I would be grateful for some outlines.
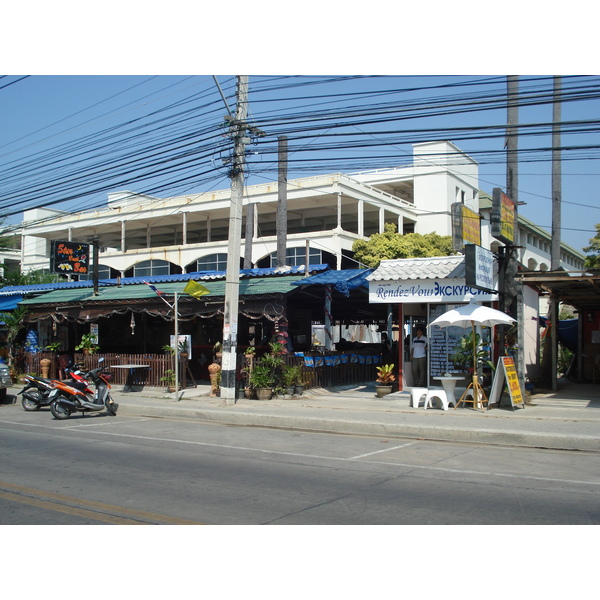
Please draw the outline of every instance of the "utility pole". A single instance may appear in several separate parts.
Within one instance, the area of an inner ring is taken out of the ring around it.
[[[560,270],[561,250],[561,134],[560,130],[561,112],[560,94],[561,90],[561,76],[554,76],[552,143],[552,229],[551,252],[551,272]],[[559,302],[557,297],[552,293],[549,304],[551,329],[552,385],[553,392],[557,390],[558,340]]]
[[[277,250],[276,254],[277,258],[277,267],[282,267],[286,265],[287,220],[287,136],[280,136],[278,140],[278,201],[276,225],[277,231]]]
[[[235,404],[236,387],[237,341],[239,306],[239,281],[242,217],[245,153],[245,145],[249,141],[246,135],[247,126],[248,92],[248,76],[238,76],[237,81],[236,102],[237,102],[235,118],[231,121],[230,130],[234,143],[233,164],[230,172],[231,182],[231,198],[228,245],[228,257],[226,271],[226,279],[223,336],[223,350],[221,378],[221,396],[227,405]]]
[[[518,76],[507,76],[507,127],[506,146],[507,152],[506,193],[515,206],[513,243],[505,246],[503,277],[503,293],[500,297],[500,305],[502,310],[515,318],[517,322],[516,345],[517,350],[516,367],[521,389],[524,389],[524,353],[523,349],[524,335],[522,292],[522,284],[517,282],[518,264],[519,231],[518,218],[518,125]],[[504,344],[504,335],[503,332],[500,336],[502,347]]]

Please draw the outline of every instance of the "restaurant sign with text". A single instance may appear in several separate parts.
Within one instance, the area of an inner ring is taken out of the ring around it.
[[[58,273],[80,275],[88,275],[89,269],[90,245],[86,243],[81,243],[69,241],[61,241],[51,240],[50,269],[52,273]]]
[[[414,302],[437,303],[453,303],[468,302],[472,298],[482,301],[491,301],[497,299],[497,292],[488,292],[467,285],[465,279],[450,278],[446,279],[436,279],[385,281],[369,281],[369,303],[410,303]]]

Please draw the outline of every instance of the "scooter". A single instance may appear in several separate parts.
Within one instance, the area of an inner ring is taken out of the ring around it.
[[[118,406],[113,400],[109,392],[111,386],[102,373],[102,365],[84,374],[86,379],[91,379],[95,387],[95,391],[89,390],[87,393],[61,381],[53,381],[54,390],[50,392],[51,401],[50,408],[52,415],[59,420],[68,419],[73,412],[99,412],[106,408],[107,413],[112,416],[116,415]],[[104,359],[102,358],[98,361],[102,363]]]
[[[53,380],[32,375],[25,375],[24,378],[26,385],[17,395],[22,395],[22,405],[24,410],[29,411],[38,411],[41,407],[49,406],[53,402],[49,395],[55,387],[52,383]],[[78,365],[73,365],[73,369],[65,368],[65,374],[72,380],[66,382],[71,386],[83,391],[87,390],[92,393],[87,382],[79,369]]]

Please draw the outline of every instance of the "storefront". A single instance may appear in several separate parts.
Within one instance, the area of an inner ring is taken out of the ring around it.
[[[398,355],[399,388],[404,389],[414,385],[410,355],[410,345],[418,327],[424,327],[428,343],[427,362],[427,386],[436,385],[434,378],[450,373],[466,374],[466,369],[453,363],[452,358],[460,341],[469,331],[459,327],[442,328],[428,325],[438,316],[457,305],[469,302],[472,298],[479,303],[490,303],[498,300],[497,292],[490,293],[466,285],[465,256],[442,257],[384,260],[376,270],[367,277],[369,284],[369,302],[393,305],[402,341]],[[482,337],[484,347],[493,355],[493,346],[489,328],[477,331]]]

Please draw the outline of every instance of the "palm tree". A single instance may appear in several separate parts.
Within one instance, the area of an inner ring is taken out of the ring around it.
[[[24,319],[27,313],[27,309],[24,307],[19,307],[10,312],[0,313],[0,321],[4,322],[7,333],[7,338],[6,336],[9,366],[12,366],[14,362],[14,352],[13,343],[24,324]]]

